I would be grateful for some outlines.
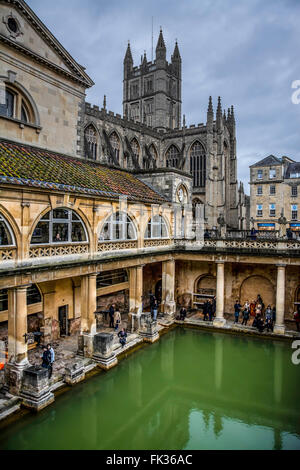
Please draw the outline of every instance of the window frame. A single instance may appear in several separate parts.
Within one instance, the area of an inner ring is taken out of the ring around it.
[[[160,240],[169,239],[170,237],[167,223],[166,222],[164,217],[160,215],[155,215],[150,218],[149,218],[145,232],[144,237],[145,240]],[[154,231],[155,227],[160,227],[159,231],[161,235],[159,236],[153,236]],[[163,225],[165,227],[166,235],[167,236],[162,236],[162,229]],[[159,222],[154,222],[153,219],[157,217],[159,217]],[[150,237],[148,236],[149,232],[149,226],[151,235]]]
[[[117,211],[112,213],[105,219],[98,234],[98,243],[105,243],[129,241],[138,241],[138,232],[134,222],[132,218],[128,213],[121,211]],[[134,238],[125,238],[124,235],[127,235],[128,232],[127,225],[131,224],[134,232]],[[106,225],[108,225],[109,229],[109,238],[100,238],[103,232]],[[117,232],[112,228],[119,225],[119,232],[123,236],[120,238],[113,238],[114,233]],[[117,215],[121,216],[121,220],[117,220]]]
[[[272,203],[270,204],[269,205],[269,217],[276,217],[276,204]]]
[[[89,240],[88,233],[84,223],[80,216],[74,211],[71,209],[58,207],[49,211],[40,218],[33,231],[31,237],[30,243],[30,247],[45,246],[77,245],[79,244],[84,245],[89,245]],[[49,238],[48,236],[49,243],[45,242],[33,243],[32,240],[35,232],[41,222],[49,222]],[[68,224],[68,241],[53,241],[53,224]],[[86,240],[82,241],[72,241],[72,223],[80,223],[83,228]],[[53,217],[53,212],[56,210],[61,210],[68,211],[68,218],[59,218]],[[73,213],[78,219],[73,220]],[[48,214],[48,218],[44,218],[47,216]]]
[[[257,191],[256,195],[259,196],[263,195],[263,186],[257,186]],[[261,193],[260,191],[261,189]]]
[[[15,238],[14,233],[10,225],[4,216],[0,213],[0,222],[3,222],[4,224],[4,225],[8,231],[12,242],[12,244],[10,244],[4,245],[0,244],[0,249],[5,248],[3,249],[10,248],[16,248],[16,242]]]
[[[259,217],[263,217],[263,205],[261,204],[257,204],[256,211],[256,216]],[[260,208],[261,206],[261,210]]]

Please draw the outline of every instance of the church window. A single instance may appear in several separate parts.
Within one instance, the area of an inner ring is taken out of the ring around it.
[[[131,86],[131,99],[135,99],[138,98],[139,94],[139,86],[138,82],[134,82]]]
[[[98,139],[97,138],[97,134],[95,128],[91,125],[86,128],[85,133],[85,153],[87,158],[89,159],[96,160],[97,158],[97,149],[98,145],[97,143]]]
[[[116,212],[109,217],[104,224],[99,237],[99,241],[112,241],[133,240],[137,240],[137,235],[135,227],[133,222],[127,214],[123,212]]]
[[[0,246],[15,246],[15,242],[12,230],[11,229],[4,217],[0,214]]]
[[[136,161],[139,161],[140,155],[140,148],[139,144],[135,138],[131,141],[131,146],[133,153],[134,154],[136,159],[138,160]]]
[[[166,223],[162,216],[158,215],[156,215],[151,218],[148,223],[145,235],[146,240],[147,239],[168,238],[168,232]]]
[[[166,167],[169,168],[178,168],[179,161],[180,155],[179,151],[175,145],[171,145],[167,152],[166,157]]]
[[[206,183],[206,157],[205,150],[201,143],[197,141],[193,145],[190,152],[190,170],[193,177],[193,187],[205,187]]]
[[[40,244],[46,244],[83,243],[88,241],[87,234],[83,223],[79,217],[74,211],[67,209],[56,209],[49,212],[41,218],[34,231],[31,240],[31,245]]]
[[[110,136],[110,142],[115,155],[117,161],[119,162],[120,156],[120,140],[116,132],[113,132]]]

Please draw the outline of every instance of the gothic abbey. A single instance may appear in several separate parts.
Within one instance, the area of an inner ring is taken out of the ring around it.
[[[187,128],[181,114],[182,62],[177,41],[170,64],[167,60],[167,53],[162,30],[159,35],[154,62],[148,62],[145,53],[139,67],[134,66],[130,45],[128,45],[124,60],[123,117],[106,111],[106,98],[101,109],[86,102],[84,109],[84,124],[81,130],[80,149],[84,158],[94,159],[106,164],[132,170],[141,179],[172,200],[177,201],[169,189],[170,184],[166,185],[167,169],[175,170],[187,188],[187,194],[191,189],[192,199],[187,198],[188,202],[204,205],[206,228],[216,227],[219,215],[223,216],[228,227],[242,229],[246,228],[246,199],[242,185],[238,186],[237,176],[236,131],[234,111],[233,106],[223,113],[220,97],[215,118],[211,96],[209,101],[206,124],[193,125]]]

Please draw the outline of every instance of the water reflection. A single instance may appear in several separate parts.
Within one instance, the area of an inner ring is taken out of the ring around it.
[[[0,433],[0,448],[21,449],[203,449],[265,449],[300,448],[300,403],[298,397],[300,368],[291,364],[289,345],[285,343],[256,340],[233,336],[178,329],[161,338],[159,342],[141,350],[120,363],[116,368],[76,387],[70,392],[58,398],[54,406],[43,411],[40,415],[28,417]]]

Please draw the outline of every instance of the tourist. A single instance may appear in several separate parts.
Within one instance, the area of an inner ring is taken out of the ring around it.
[[[110,328],[114,328],[114,318],[115,308],[114,304],[112,304],[109,309],[109,313],[110,321],[109,326]]]
[[[246,326],[249,319],[249,313],[250,315],[249,306],[249,302],[246,302],[244,307],[243,314],[243,318],[242,325],[245,325]]]
[[[257,327],[259,331],[259,332],[263,332],[265,326],[264,325],[264,321],[262,316],[260,315],[259,314],[259,318],[257,322]]]
[[[260,313],[257,313],[253,321],[252,327],[254,327],[258,328],[259,323],[260,319]]]
[[[286,233],[286,235],[288,239],[292,239],[293,237],[293,233],[291,229],[289,228],[287,228]]]
[[[241,306],[238,299],[237,301],[236,299],[236,302],[234,306],[234,313],[235,319],[234,323],[238,323],[239,321],[239,317]]]
[[[204,303],[203,308],[203,320],[205,321],[207,320],[208,308],[208,303],[207,299]]]
[[[253,300],[250,304],[250,316],[255,317],[256,313],[255,311],[256,307],[256,302],[254,301]]]
[[[49,365],[51,364],[51,354],[49,350],[45,347],[43,347],[42,362],[42,367],[48,369],[49,369]]]
[[[154,296],[153,307],[152,305],[153,311],[153,321],[156,321],[157,320],[158,310],[158,303],[156,298]]]
[[[254,227],[251,229],[250,236],[251,240],[256,240],[256,234],[257,232]]]
[[[48,344],[47,347],[47,349],[50,353],[50,363],[48,367],[49,375],[49,379],[51,378],[53,370],[53,366],[55,359],[55,355],[54,350],[51,345],[52,344]]]
[[[208,302],[207,310],[209,318],[209,321],[212,321],[213,313],[213,305],[212,300]]]
[[[127,334],[124,328],[122,328],[122,330],[118,333],[119,341],[122,346],[123,349],[126,343]]]
[[[121,319],[121,315],[118,309],[117,309],[114,314],[114,323],[115,331],[118,331],[119,325],[120,327]]]
[[[300,315],[299,310],[298,308],[297,312],[294,313],[294,319],[296,323],[297,330],[299,333],[300,329]]]
[[[182,307],[180,311],[180,320],[183,321],[185,320],[187,313],[186,309],[184,308],[186,307]]]
[[[270,328],[271,330],[272,328],[272,309],[270,305],[268,305],[268,306],[265,313],[266,319],[266,326],[268,333]]]

